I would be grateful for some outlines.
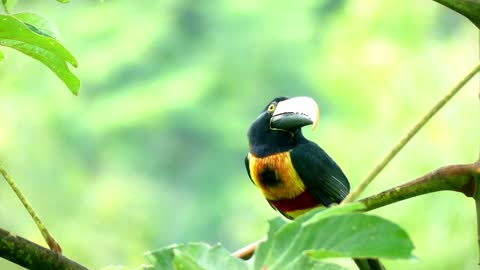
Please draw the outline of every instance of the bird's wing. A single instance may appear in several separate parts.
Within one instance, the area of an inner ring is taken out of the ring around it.
[[[253,184],[255,185],[255,184],[251,176],[250,171],[249,164],[248,153],[247,156],[245,158],[245,166],[249,177]]]
[[[306,142],[298,145],[291,150],[290,155],[293,166],[304,183],[307,192],[317,201],[328,207],[331,203],[339,203],[346,197],[349,192],[350,186],[347,178],[339,167],[332,158],[330,158],[326,152],[313,142]]]

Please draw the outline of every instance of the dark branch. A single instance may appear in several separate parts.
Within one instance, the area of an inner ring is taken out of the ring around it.
[[[33,270],[55,269],[58,270],[88,270],[87,268],[71,260],[56,252],[50,250],[28,240],[2,229],[0,229],[0,257],[10,261],[25,268]]]

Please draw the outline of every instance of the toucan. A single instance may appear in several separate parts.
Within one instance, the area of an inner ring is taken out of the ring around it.
[[[350,186],[347,178],[341,169],[327,153],[315,143],[305,138],[300,130],[303,126],[312,125],[315,130],[319,116],[319,111],[317,103],[309,97],[297,97],[293,98],[279,97],[269,102],[252,124],[248,130],[249,152],[245,160],[246,169],[251,180],[261,191],[271,206],[287,218],[292,219],[315,207],[327,207],[333,203],[340,203],[349,193]]]
[[[347,195],[350,189],[349,181],[337,163],[320,147],[315,143],[305,138],[302,133],[302,126],[312,125],[315,130],[319,116],[318,104],[310,97],[277,97],[268,103],[251,125],[248,131],[249,151],[245,159],[245,166],[251,180],[260,190],[270,205],[288,219],[293,219],[313,208],[320,207],[327,207],[331,205],[340,203]],[[383,269],[366,267],[360,269]],[[374,260],[367,260],[375,264]]]

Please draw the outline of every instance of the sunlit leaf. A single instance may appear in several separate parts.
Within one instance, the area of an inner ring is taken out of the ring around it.
[[[0,61],[2,61],[6,59],[6,58],[5,54],[1,51],[0,52]]]
[[[59,36],[58,30],[54,23],[46,18],[34,13],[24,12],[26,13],[18,13],[12,15],[24,23],[29,29],[38,34],[53,38],[58,40]]]
[[[51,37],[35,33],[26,25],[18,19],[12,16],[4,15],[0,15],[0,45],[13,48],[40,61],[54,72],[67,86],[74,94],[78,94],[80,83],[79,79],[71,72],[67,64],[68,63],[75,67],[77,66],[77,62],[71,53],[62,46],[58,41]],[[33,20],[33,15],[28,18]],[[47,29],[51,28],[43,28]]]
[[[254,269],[261,269],[266,266],[270,269],[282,269],[287,266],[292,269],[299,263],[305,264],[304,260],[340,257],[347,257],[368,258],[372,257],[389,258],[412,258],[413,245],[405,231],[395,224],[382,218],[361,213],[349,213],[358,210],[358,205],[345,206],[313,211],[288,224],[283,226],[275,231],[271,231],[266,242],[260,245],[254,259]]]
[[[18,0],[2,0],[2,2],[5,12],[10,13],[15,5],[17,1]]]
[[[247,262],[231,256],[229,252],[219,245],[212,246],[202,243],[191,243],[189,244],[174,245],[157,251],[153,251],[147,254],[147,257],[154,267],[154,269],[170,270],[171,269],[196,269],[221,270],[225,269],[236,270],[241,270],[248,269]]]
[[[57,0],[57,2],[64,3],[68,3],[71,1],[69,0]]]

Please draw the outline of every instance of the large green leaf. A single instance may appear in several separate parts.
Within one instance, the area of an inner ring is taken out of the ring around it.
[[[15,5],[17,1],[18,0],[2,0],[2,2],[5,12],[10,13]]]
[[[192,243],[186,244],[174,245],[160,250],[147,253],[147,257],[154,266],[154,269],[168,270],[173,269],[212,270],[218,269],[219,270],[227,269],[232,270],[244,270],[248,269],[247,262],[231,256],[229,252],[219,245],[212,246],[202,243]]]
[[[205,268],[204,268],[197,263],[193,257],[175,248],[174,252],[173,263],[175,270],[209,270]]]
[[[301,261],[337,257],[347,257],[368,258],[372,257],[389,258],[408,258],[412,256],[413,245],[405,231],[395,224],[382,218],[361,213],[351,213],[362,209],[361,205],[355,203],[350,205],[312,211],[294,221],[275,230],[270,230],[267,241],[260,245],[254,259],[254,269],[261,269],[265,267],[269,269],[283,269],[287,267],[293,270]]]
[[[270,221],[270,226],[266,241],[260,244],[257,249],[254,256],[254,269],[261,269],[261,267],[275,260],[274,258],[278,257],[278,251],[286,249],[290,246],[295,239],[302,228],[301,224],[304,222],[309,222],[315,220],[345,213],[350,213],[354,211],[359,211],[365,208],[361,203],[352,203],[347,205],[328,208],[318,208],[308,212],[300,216],[294,221],[287,224],[282,224],[276,219]]]
[[[12,15],[24,23],[29,29],[38,34],[53,38],[58,40],[59,36],[58,30],[54,23],[44,17],[37,14],[28,12],[18,13]]]
[[[46,27],[46,23],[39,24],[40,29],[34,25],[29,23],[35,21],[35,16],[32,15],[28,16],[24,14],[20,16],[28,19],[29,22],[26,24],[14,16],[4,15],[0,15],[0,45],[13,48],[40,61],[54,72],[67,86],[74,94],[78,94],[80,83],[79,79],[69,70],[68,63],[77,68],[77,62],[71,53],[67,50],[55,39],[51,37],[46,30],[51,31],[51,28]],[[38,33],[32,29],[32,26],[43,33],[43,34]],[[43,21],[37,16],[37,22]]]

